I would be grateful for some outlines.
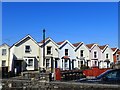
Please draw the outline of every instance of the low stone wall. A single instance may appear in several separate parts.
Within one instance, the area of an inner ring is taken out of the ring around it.
[[[30,80],[34,80],[47,81],[51,81],[52,80],[51,73],[40,73],[37,71],[25,71],[27,72],[22,72],[21,75],[21,80],[24,79],[22,80],[26,79],[27,81],[27,79]],[[18,78],[19,80],[19,77]]]
[[[67,82],[56,82],[58,81],[50,82],[45,82],[37,81],[31,80],[33,81],[29,81],[23,80],[25,81],[21,80],[22,81],[18,80],[13,80],[15,81],[9,80],[3,80],[1,84],[2,86],[2,90],[17,90],[15,89],[20,90],[18,89],[22,90],[20,89],[27,90],[120,90],[120,85],[115,85],[101,84],[97,84],[83,83]]]

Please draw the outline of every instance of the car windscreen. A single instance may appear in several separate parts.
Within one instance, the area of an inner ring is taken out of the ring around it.
[[[104,72],[95,78],[99,79],[103,77],[103,76],[112,71],[113,70],[108,70]]]

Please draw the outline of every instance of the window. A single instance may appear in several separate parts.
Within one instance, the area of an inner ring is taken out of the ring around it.
[[[49,45],[47,48],[47,55],[51,54],[51,47]]]
[[[83,50],[80,51],[80,56],[83,57]]]
[[[67,60],[65,60],[65,68],[66,70],[68,65]]]
[[[120,56],[118,54],[117,57],[117,61],[119,61],[120,59],[119,58]]]
[[[97,61],[95,61],[95,66],[97,66]]]
[[[108,59],[108,54],[106,54],[106,59]]]
[[[117,72],[118,71],[112,71],[114,72],[111,72],[105,76],[109,79],[111,79],[116,78]]]
[[[81,67],[83,67],[83,61],[81,61]]]
[[[28,59],[28,66],[33,66],[33,59]]]
[[[68,49],[65,49],[65,56],[68,56]]]
[[[6,55],[6,49],[2,49],[2,54],[3,56]]]
[[[78,67],[80,67],[80,61],[78,61]]]
[[[50,66],[50,59],[46,59],[46,68],[49,68]]]
[[[94,54],[94,58],[97,58],[97,52],[95,50]]]
[[[26,46],[25,47],[25,53],[30,53],[30,46],[28,45]]]
[[[6,66],[6,61],[4,60],[2,60],[2,66]]]

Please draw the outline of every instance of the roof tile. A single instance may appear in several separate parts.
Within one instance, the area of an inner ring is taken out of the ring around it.
[[[81,42],[77,42],[79,43],[74,43],[73,46],[77,47],[80,43],[81,45]]]

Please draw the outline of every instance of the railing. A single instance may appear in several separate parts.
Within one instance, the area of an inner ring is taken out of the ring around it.
[[[62,70],[61,72],[61,70],[57,68],[56,71],[56,80],[67,81],[72,80],[76,80],[82,78],[86,77],[84,76],[82,71],[80,70]]]

